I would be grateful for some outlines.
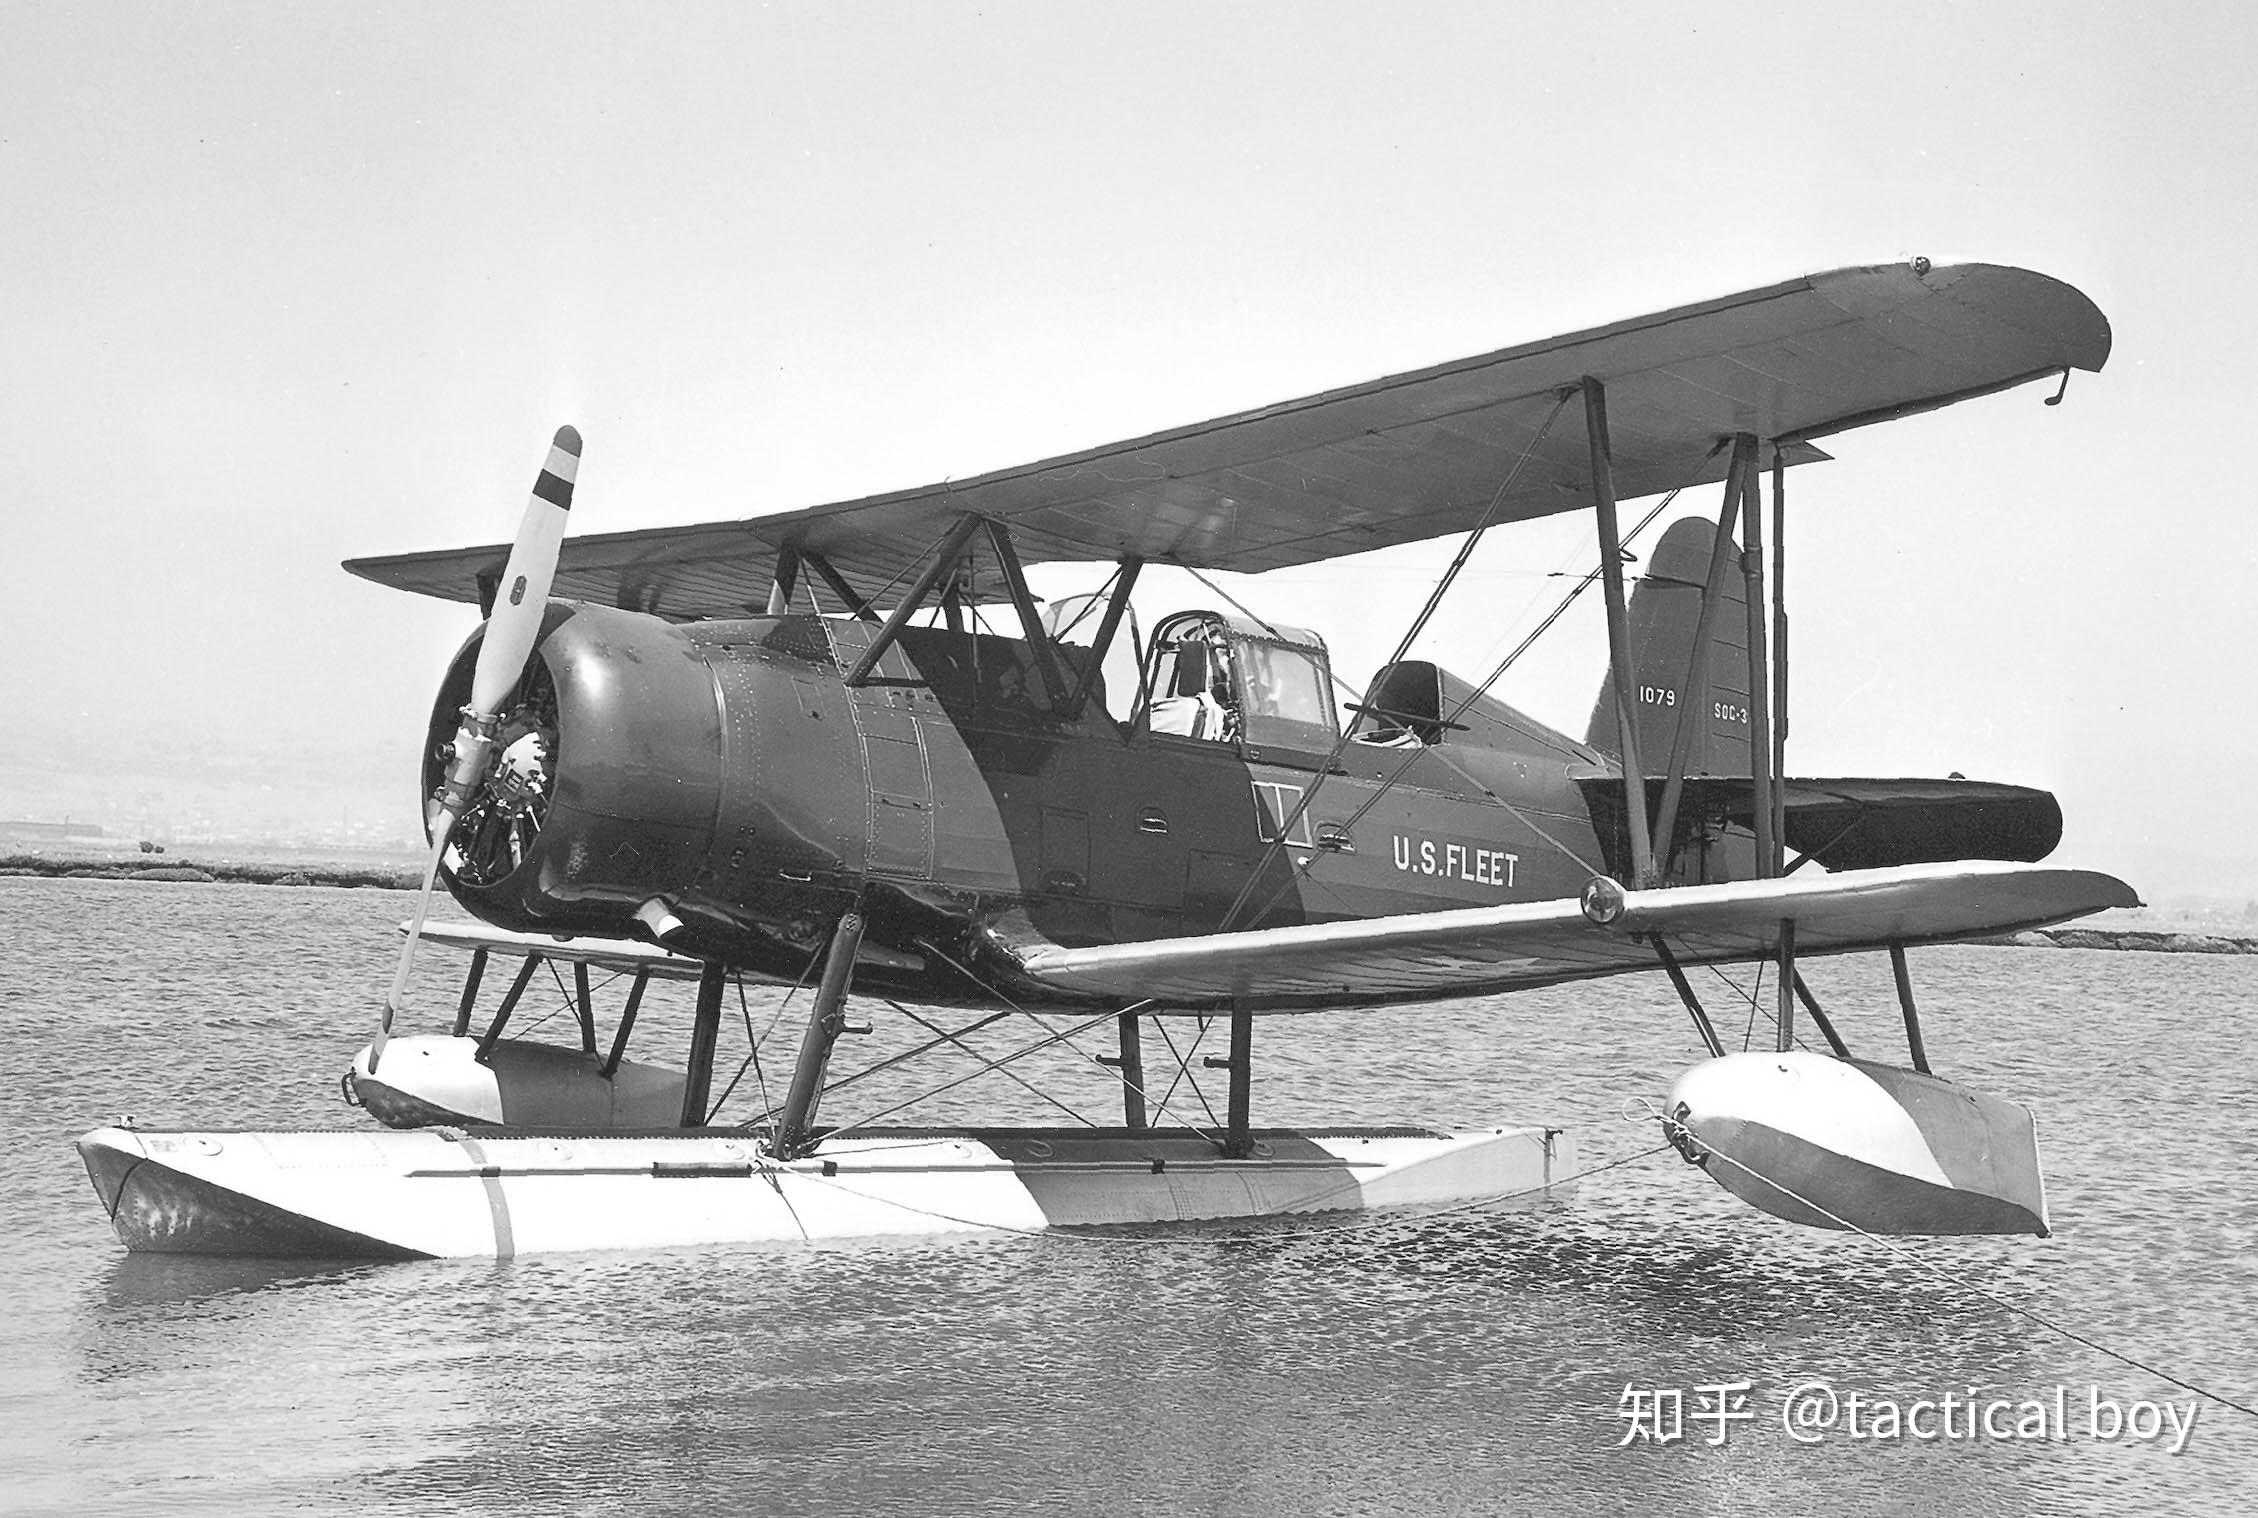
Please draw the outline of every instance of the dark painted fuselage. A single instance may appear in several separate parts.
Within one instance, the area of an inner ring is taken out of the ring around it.
[[[843,678],[876,631],[869,623],[803,615],[682,624],[602,606],[552,605],[533,675],[554,730],[553,788],[539,829],[516,864],[481,886],[450,880],[466,907],[498,927],[642,937],[635,911],[656,898],[685,925],[670,947],[787,977],[799,977],[841,913],[859,902],[868,922],[864,967],[956,993],[1037,991],[1013,976],[1014,946],[1091,944],[1573,896],[1618,849],[1597,835],[1583,779],[1608,762],[1593,750],[1488,700],[1438,745],[1348,742],[1327,773],[1327,742],[1305,726],[1287,743],[1177,737],[1109,716],[1101,694],[1069,721],[1049,712],[1025,641],[907,628],[860,687]],[[433,731],[451,733],[474,650],[467,646],[439,695]],[[1281,844],[1278,831],[1316,793]],[[1081,650],[1060,646],[1071,673]]]

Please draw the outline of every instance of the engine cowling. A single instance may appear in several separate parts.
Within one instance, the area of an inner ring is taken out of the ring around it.
[[[853,898],[863,865],[861,767],[835,665],[783,618],[688,625],[596,605],[551,603],[527,671],[503,708],[495,761],[466,807],[446,856],[443,875],[456,899],[483,921],[522,931],[645,936],[636,911],[657,898],[685,925],[669,946],[741,960],[814,942],[826,909]],[[483,632],[459,651],[436,697],[423,779],[427,799],[440,783]]]

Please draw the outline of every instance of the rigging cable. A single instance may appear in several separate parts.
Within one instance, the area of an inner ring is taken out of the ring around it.
[[[757,1039],[752,1035],[749,1014],[744,995],[742,972],[736,974],[741,1010],[748,1039],[750,1053],[718,1098],[714,1100],[706,1116],[708,1124],[717,1114],[741,1081],[749,1066],[755,1071],[764,1108],[762,1120],[774,1115],[774,1108],[759,1067],[758,1048],[772,1033],[793,999],[805,985],[809,975],[827,949],[828,944],[819,944],[804,964],[799,976],[780,1001],[767,1027]]]
[[[1010,1013],[1027,1017],[1047,1032],[1055,1032],[1051,1024],[1039,1014],[1016,1003],[1000,989],[982,978],[971,969],[927,939],[918,939],[918,946],[935,956],[991,996],[1002,1002]],[[1124,1071],[1087,1052],[1073,1043],[1070,1035],[1063,1037],[1069,1048],[1077,1055],[1104,1070],[1123,1087],[1150,1103],[1152,1098],[1145,1087],[1129,1080]],[[1157,1116],[1165,1112],[1176,1086],[1172,1080],[1169,1090],[1151,1110],[1150,1116]],[[1219,1122],[1194,1080],[1193,1089],[1207,1110],[1210,1124]],[[1122,1011],[1122,1015],[1133,1015],[1137,1009],[1155,1004],[1153,999],[1145,999]],[[1154,1018],[1155,1025],[1174,1054],[1174,1047],[1160,1019]],[[1212,1135],[1187,1122],[1187,1127],[1213,1142],[1221,1142]],[[1189,1074],[1189,1066],[1179,1059],[1180,1073]],[[1206,1030],[1208,1019],[1202,1017],[1201,1022],[1202,1037]],[[1045,1096],[1046,1100],[1056,1100]]]
[[[1723,1159],[1738,1170],[1829,1219],[1833,1223],[1945,1277],[1948,1286],[1967,1291],[2125,1365],[2152,1374],[2173,1385],[2257,1420],[2258,1409],[2173,1375],[2155,1365],[2105,1345],[2037,1311],[1950,1272],[1946,1267],[1886,1236],[1873,1233],[1719,1149],[1703,1145],[1708,1156]],[[1645,1098],[1639,1099],[1652,1116],[1668,1125],[1669,1120]]]
[[[803,1172],[800,1178],[840,1190],[863,1201],[881,1202],[912,1214],[973,1230],[1102,1247],[1180,1248],[1190,1246],[1237,1248],[1259,1240],[1324,1235],[1371,1227],[1371,1209],[1325,1209],[1326,1217],[1302,1223],[1284,1234],[1205,1231],[1163,1236],[1077,1230],[1109,1228],[1119,1225],[1064,1225],[1032,1227],[972,1219],[910,1204],[897,1197],[862,1192],[834,1178]],[[1665,1143],[1558,1178],[1509,1192],[1417,1211],[1422,1221],[1491,1208],[1570,1185],[1671,1151],[1673,1146]],[[1297,1217],[1298,1212],[1276,1208],[1239,1218],[1211,1220],[1223,1224]]]
[[[1603,566],[1587,571],[1554,608],[1442,721],[1456,724],[1545,632],[1550,629],[1603,574]],[[1256,880],[1267,869],[1290,833],[1292,823],[1303,817],[1351,739],[1344,731],[1297,808],[1279,828],[1279,838],[1273,841],[1225,918],[1223,931],[1227,931]],[[1348,832],[1401,781],[1421,757],[1436,752],[1441,746],[1416,745],[1342,825]],[[1605,872],[1536,824],[1519,808],[1486,787],[1477,787],[1512,817],[1579,866],[1596,875]],[[1687,487],[1683,484],[1673,488],[1622,537],[1619,547],[1634,541]],[[1281,901],[1293,884],[1289,877],[1255,915],[1257,919]],[[1701,462],[1705,465],[1727,442],[1722,439]]]
[[[1101,1126],[1063,1101],[1042,1090],[1013,1071],[989,1063],[988,1058],[957,1037],[946,1033],[936,1025],[890,998],[879,998],[888,1006],[986,1067],[995,1069],[1035,1097],[1057,1108],[1082,1125],[1093,1129]]]
[[[1576,391],[1565,387],[1557,395],[1552,409],[1499,484],[1474,528],[1467,535],[1452,563],[1437,582],[1420,612],[1401,638],[1389,665],[1401,660],[1431,618],[1489,528],[1494,514]],[[1281,819],[1274,838],[1221,920],[1219,931],[1229,931],[1236,923],[1263,872],[1268,869],[1293,832],[1294,826],[1305,817],[1326,777],[1332,773],[1351,738],[1346,727],[1338,735],[1324,763],[1292,812]],[[1270,626],[1258,616],[1254,619],[1266,627]]]

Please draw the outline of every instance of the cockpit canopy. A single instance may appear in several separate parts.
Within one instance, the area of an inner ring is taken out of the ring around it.
[[[1147,656],[1139,702],[1145,725],[1155,733],[1264,747],[1329,751],[1339,734],[1325,645],[1316,633],[1298,628],[1258,623],[1209,610],[1177,612],[1157,624]]]

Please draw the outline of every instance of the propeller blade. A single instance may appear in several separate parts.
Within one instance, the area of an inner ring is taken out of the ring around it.
[[[492,610],[475,668],[470,705],[477,714],[490,717],[516,684],[537,639],[553,580],[561,542],[566,527],[582,445],[579,433],[569,425],[559,429],[527,503]]]
[[[566,525],[582,446],[579,433],[568,424],[557,431],[522,517],[474,666],[471,697],[455,740],[455,755],[442,790],[432,849],[410,929],[370,1047],[369,1072],[374,1074],[397,1012],[403,1009],[416,951],[452,830],[485,774],[500,716],[500,705],[514,689],[539,636]]]
[[[404,943],[393,981],[380,1015],[379,1028],[369,1050],[369,1073],[375,1074],[390,1032],[396,1012],[405,1007],[405,997],[422,928],[432,900],[437,875],[456,820],[455,813],[442,808],[434,832],[434,840],[423,883],[417,899],[410,930]]]

